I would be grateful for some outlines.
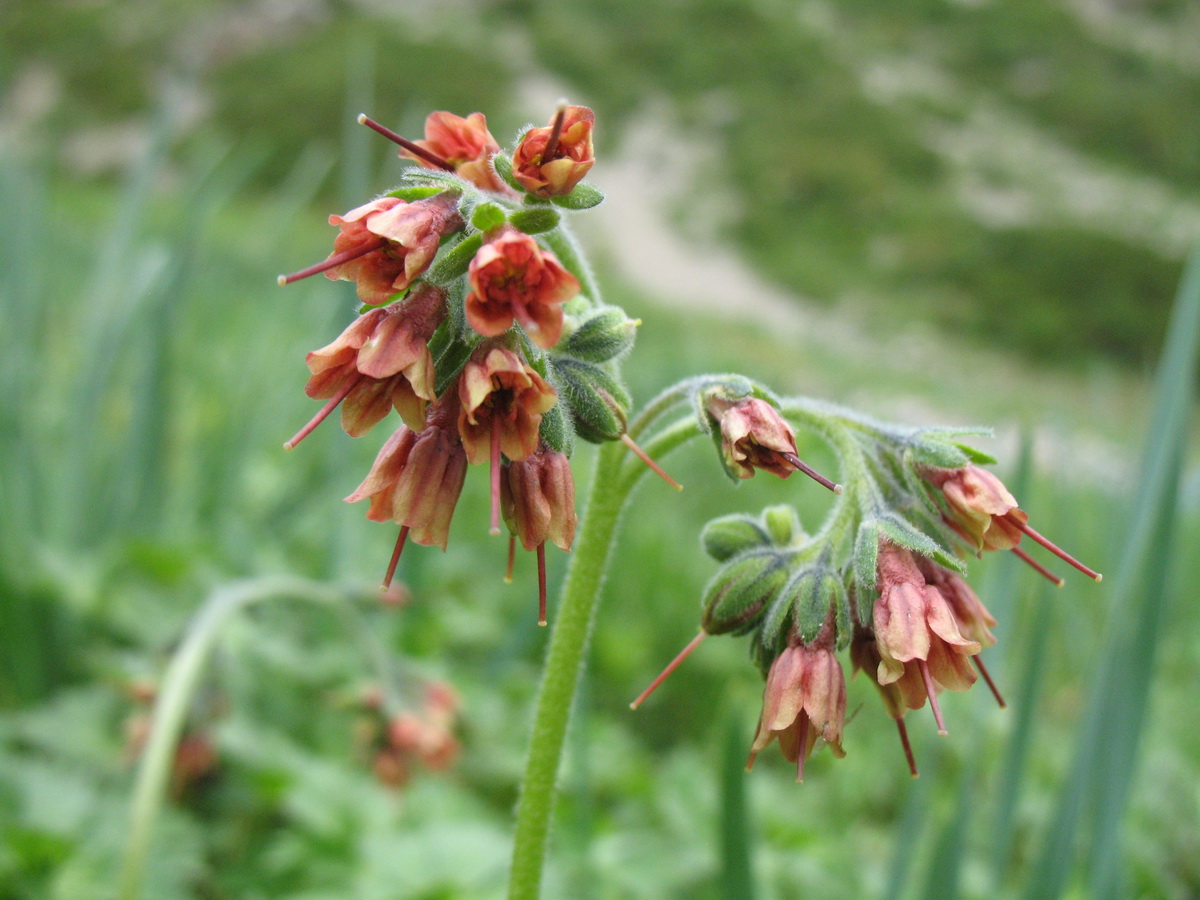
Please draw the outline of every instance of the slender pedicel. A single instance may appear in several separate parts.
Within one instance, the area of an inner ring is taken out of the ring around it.
[[[546,575],[545,552],[545,542],[539,544],[536,551],[539,589],[539,614],[538,625],[544,627],[547,625],[546,607],[547,601]]]
[[[910,771],[913,778],[919,777],[919,773],[915,761],[912,748],[908,736],[906,727],[903,719],[895,719],[898,729],[901,742]]]
[[[708,636],[708,632],[701,630],[663,670],[642,693],[630,705],[631,709],[636,710],[650,695],[688,656]]]
[[[1014,554],[1040,574],[1052,582],[1058,587],[1063,587],[1065,583],[1064,579],[1056,575],[1036,561],[1018,546],[1011,548]]]
[[[1095,581],[1100,582],[1104,576],[1085,565],[1063,550],[1028,525],[1010,516],[1006,517],[1021,531],[1048,550]]]
[[[362,380],[364,376],[358,375],[350,380],[330,398],[318,413],[289,440],[283,444],[284,449],[290,451],[302,440],[310,434],[345,398]]]
[[[783,452],[779,455],[799,471],[808,476],[837,495],[843,493],[843,489],[842,485],[836,483],[817,472],[800,459],[797,455],[787,452]]]
[[[554,159],[554,155],[560,138],[565,115],[566,103],[560,100],[552,125],[549,137],[541,155],[541,164],[544,164]]]
[[[506,571],[503,582],[510,585],[513,581],[513,576],[515,561],[516,539],[515,535],[510,535]]]
[[[803,777],[806,753],[808,746],[808,739],[809,717],[807,711],[802,709],[799,716],[798,723],[798,729],[800,736],[800,746],[797,763],[797,774],[796,783],[803,783]]]
[[[981,659],[978,654],[971,657],[971,658],[993,694],[1000,708],[1006,708],[1006,703]]]
[[[380,249],[389,243],[385,237],[379,240],[361,247],[334,254],[323,261],[291,274],[277,276],[277,282],[281,287],[297,281],[342,265],[354,259]]]
[[[381,586],[381,591],[387,591],[391,584],[402,552],[409,532],[409,525],[403,525],[400,530],[391,559]]]
[[[639,447],[627,433],[622,433],[620,440],[656,474],[670,485],[677,490],[682,491],[683,487],[666,473],[643,449]]]
[[[455,167],[451,163],[371,119],[364,114],[360,114],[357,119],[359,124],[363,124],[417,156],[446,171],[454,171]]]
[[[918,660],[919,667],[938,730],[939,736],[945,736],[949,733],[946,729],[936,694],[936,688],[926,660]]]

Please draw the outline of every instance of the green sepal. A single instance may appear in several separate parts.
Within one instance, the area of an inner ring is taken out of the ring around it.
[[[413,185],[411,186],[401,186],[388,191],[384,196],[397,198],[407,202],[413,202],[431,197],[443,192],[447,188],[443,185]]]
[[[495,203],[489,201],[480,203],[476,206],[471,216],[471,225],[480,232],[490,232],[502,226],[507,220],[506,212],[502,207]]]
[[[439,357],[435,359],[435,391],[439,397],[449,388],[453,381],[460,373],[469,359],[474,349],[474,344],[458,339],[451,341]]]
[[[555,381],[560,387],[560,402],[565,404],[570,413],[572,423],[577,435],[587,441],[597,443],[619,439],[625,430],[631,398],[615,377],[596,365],[564,357],[552,357],[551,361],[555,374]]]
[[[426,280],[439,285],[445,285],[459,278],[467,272],[470,263],[482,245],[483,237],[482,233],[476,233],[463,238],[440,258],[426,275]]]
[[[573,455],[575,443],[575,435],[563,411],[562,403],[557,403],[549,410],[543,414],[539,433],[541,438],[552,450],[562,453],[569,458]]]
[[[798,514],[794,507],[784,504],[766,507],[762,513],[762,521],[774,544],[782,546],[791,546],[804,536]]]
[[[971,463],[982,465],[995,465],[998,461],[996,458],[985,452],[960,442],[954,442],[954,445],[966,455]]]
[[[636,334],[637,322],[628,318],[622,309],[608,306],[584,321],[561,344],[558,349],[564,355],[588,362],[597,363],[605,362],[621,356],[632,348]]]
[[[524,208],[513,211],[508,217],[508,221],[518,230],[531,235],[544,233],[552,230],[558,226],[561,220],[559,213],[553,209],[548,207],[540,208]]]
[[[580,182],[571,192],[565,195],[550,198],[555,205],[571,210],[586,210],[599,205],[605,199],[603,193],[593,186]]]
[[[795,623],[795,629],[803,641],[808,642],[815,640],[829,616],[830,608],[835,608],[844,601],[844,586],[836,573],[821,564],[801,569],[795,572],[780,592],[780,598],[791,604]]]
[[[519,184],[513,176],[511,159],[505,152],[498,152],[492,158],[492,164],[497,174],[507,185],[520,192],[524,192],[525,188]]]
[[[969,462],[969,458],[956,444],[922,436],[915,436],[910,438],[905,449],[905,457],[912,464],[940,468],[960,468]]]
[[[841,588],[836,598],[835,615],[836,641],[836,649],[840,651],[846,648],[849,644],[854,632],[850,594],[846,583],[847,577],[844,573],[841,579]]]
[[[757,626],[766,605],[782,586],[787,577],[786,560],[782,555],[768,550],[748,553],[735,559],[718,571],[705,590],[702,626],[709,634],[744,634]]]
[[[873,520],[880,534],[899,546],[930,559],[949,569],[961,573],[965,572],[965,568],[961,561],[951,554],[929,535],[919,530],[904,518],[893,513],[884,513]]]
[[[864,521],[859,527],[855,542],[854,565],[854,577],[860,602],[868,601],[876,595],[879,531],[878,526],[872,521]]]
[[[771,541],[771,536],[758,520],[746,514],[732,514],[711,520],[705,525],[701,535],[701,542],[707,554],[719,562],[723,562],[754,547],[769,545]]]

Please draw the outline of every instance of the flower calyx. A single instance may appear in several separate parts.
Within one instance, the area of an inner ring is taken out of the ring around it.
[[[800,471],[836,493],[841,493],[842,487],[815,471],[798,457],[794,431],[773,404],[763,397],[753,395],[735,396],[722,386],[706,391],[702,399],[703,410],[708,419],[707,424],[717,444],[721,460],[727,474],[734,480],[751,478],[757,469],[763,469],[781,478],[787,478],[795,471]]]
[[[590,107],[565,105],[559,107],[549,125],[543,128],[531,128],[523,136],[513,154],[511,163],[513,179],[528,193],[541,198],[560,197],[570,194],[595,163],[592,137],[595,118]]]

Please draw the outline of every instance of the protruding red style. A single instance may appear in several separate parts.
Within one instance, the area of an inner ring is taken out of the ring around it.
[[[472,113],[465,118],[445,111],[430,113],[425,122],[425,139],[413,142],[437,158],[450,164],[458,176],[485,190],[504,191],[508,189],[493,170],[492,159],[501,148],[488,129],[485,115],[478,112]],[[399,156],[416,160],[421,165],[428,168],[442,168],[428,159],[409,150],[402,149]]]
[[[900,740],[911,775],[916,778],[919,774],[904,721],[906,706],[897,683],[881,684],[878,677],[881,659],[873,633],[869,630],[857,630],[851,642],[850,655],[854,674],[862,670],[879,691],[886,713],[896,722]]]
[[[969,465],[956,469],[929,468],[923,473],[926,479],[941,490],[947,505],[946,520],[963,539],[976,550],[1016,550],[1023,534],[1093,580],[1101,581],[1103,576],[1067,553],[1028,525],[1028,515],[1017,507],[1016,500],[995,475],[975,465]],[[1061,581],[1029,558],[1022,550],[1017,555],[1052,581]]]
[[[563,318],[562,304],[574,297],[581,289],[578,280],[565,269],[554,254],[542,248],[534,238],[509,226],[503,226],[482,246],[469,265],[468,278],[471,289],[465,300],[466,318],[471,327],[481,335],[492,337],[502,334],[518,321],[536,346],[547,349],[557,344],[562,332]]]
[[[594,113],[590,108],[582,106],[563,106],[558,111],[548,127],[534,128],[526,132],[513,154],[512,166],[515,179],[529,192],[540,197],[562,196],[571,192],[580,180],[584,178],[595,162],[593,144]]]
[[[702,629],[672,660],[649,685],[630,705],[631,710],[636,710],[678,667],[703,641],[710,633]]]

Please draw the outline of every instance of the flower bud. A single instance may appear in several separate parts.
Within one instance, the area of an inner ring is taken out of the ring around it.
[[[749,553],[736,559],[717,572],[705,593],[702,629],[711,634],[743,634],[757,626],[767,605],[774,597],[787,578],[786,556],[770,551]]]
[[[701,535],[702,544],[706,552],[718,562],[723,562],[753,547],[771,544],[771,536],[755,518],[745,514],[734,514],[713,519],[705,525]]]
[[[592,363],[601,363],[622,356],[633,347],[638,322],[627,317],[622,309],[610,307],[602,310],[582,323],[565,340],[559,348],[564,355]]]
[[[578,436],[593,443],[617,440],[625,431],[631,398],[616,378],[599,366],[564,357],[555,357],[551,360],[562,399],[570,412],[572,423]]]

